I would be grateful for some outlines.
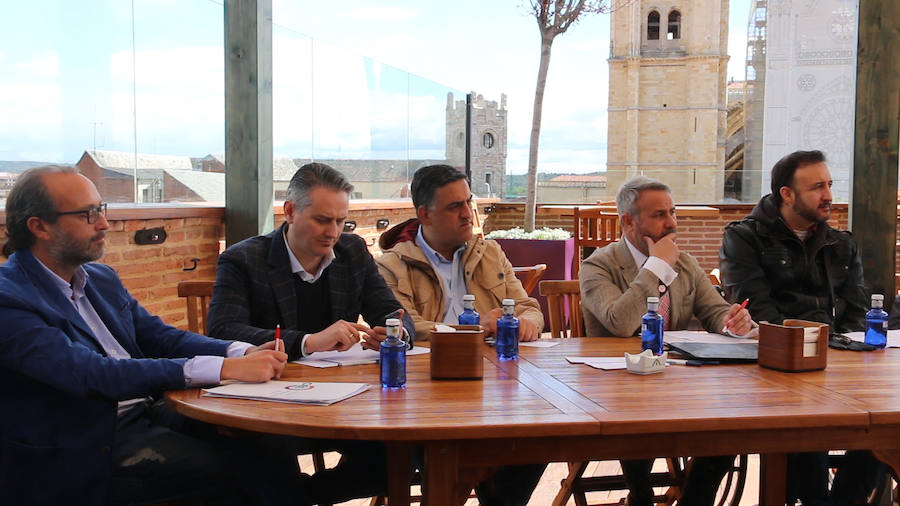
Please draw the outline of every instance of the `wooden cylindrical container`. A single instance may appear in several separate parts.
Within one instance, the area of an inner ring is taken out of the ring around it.
[[[435,379],[482,379],[483,373],[484,329],[479,325],[450,325],[457,330],[453,332],[439,332],[432,329],[429,339],[431,351],[430,355],[431,377]]]
[[[829,331],[829,326],[823,323],[800,320],[787,319],[780,325],[764,322],[760,323],[758,364],[763,367],[790,372],[797,372],[819,370],[825,369],[827,362]]]

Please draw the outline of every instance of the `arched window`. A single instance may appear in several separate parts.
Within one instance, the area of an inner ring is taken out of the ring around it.
[[[660,28],[660,13],[654,10],[648,14],[647,23],[647,40],[659,40]]]
[[[680,30],[681,16],[680,12],[676,10],[672,10],[668,16],[668,24],[667,37],[669,40],[676,39],[680,39]]]
[[[483,138],[483,145],[486,149],[490,149],[493,147],[494,143],[494,138],[492,134],[490,133],[484,133]]]

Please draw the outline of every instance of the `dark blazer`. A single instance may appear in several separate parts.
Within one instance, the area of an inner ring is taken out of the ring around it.
[[[229,343],[186,332],[164,324],[159,318],[151,315],[130,296],[111,267],[94,263],[84,265],[87,274],[86,295],[111,334],[135,358],[129,361],[109,358],[72,305],[30,251],[18,251],[0,269],[0,466],[0,504],[104,504],[111,470],[111,450],[114,443],[118,401],[137,398],[184,387],[183,358],[198,355],[225,355]]]
[[[219,258],[215,285],[209,308],[208,328],[211,336],[260,344],[273,339],[275,325],[280,323],[285,346],[292,360],[299,356],[299,343],[308,330],[299,328],[299,318],[294,279],[283,235],[285,223],[271,233],[247,239],[228,248]],[[379,273],[362,237],[344,233],[334,247],[335,258],[322,275],[328,277],[332,322],[340,320],[356,322],[360,315],[371,326],[383,325],[387,315],[401,307]],[[402,323],[411,337],[415,332],[411,318],[405,313]]]

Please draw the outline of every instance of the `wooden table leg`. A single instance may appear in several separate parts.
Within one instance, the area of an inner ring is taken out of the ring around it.
[[[410,444],[399,442],[388,442],[386,446],[387,454],[387,461],[388,481],[387,485],[388,505],[393,506],[400,505],[405,506],[409,506],[410,502],[411,473],[412,471],[411,454],[412,448]]]
[[[459,458],[458,447],[452,442],[430,442],[425,445],[425,456],[423,484],[423,491],[424,505],[439,506],[456,504],[457,500],[457,492],[459,485]]]
[[[781,506],[785,505],[786,491],[787,453],[771,453],[760,455],[760,493],[759,491],[760,506]]]

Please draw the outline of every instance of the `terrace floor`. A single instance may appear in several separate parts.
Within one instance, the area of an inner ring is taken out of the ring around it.
[[[547,468],[529,502],[528,506],[549,506],[558,492],[561,480],[567,476],[567,465],[563,463],[552,463]],[[759,460],[757,455],[751,455],[749,460],[747,481],[739,506],[752,506],[759,503],[758,494]],[[621,470],[617,461],[594,462],[588,467],[588,471],[596,475],[619,474]],[[588,494],[588,500],[590,504],[603,503],[613,503],[621,499],[624,504],[625,491],[615,491],[613,492]],[[300,459],[301,467],[305,472],[312,473],[313,467],[311,458],[303,455]],[[369,506],[370,499],[359,499],[341,503],[340,506]],[[338,459],[338,453],[327,453],[325,457],[326,466],[330,467],[336,464]],[[665,461],[657,460],[654,471],[665,471]],[[479,502],[475,499],[469,499],[464,506],[478,506]],[[570,498],[567,505],[575,505],[574,499]],[[418,486],[413,491],[417,492]]]

